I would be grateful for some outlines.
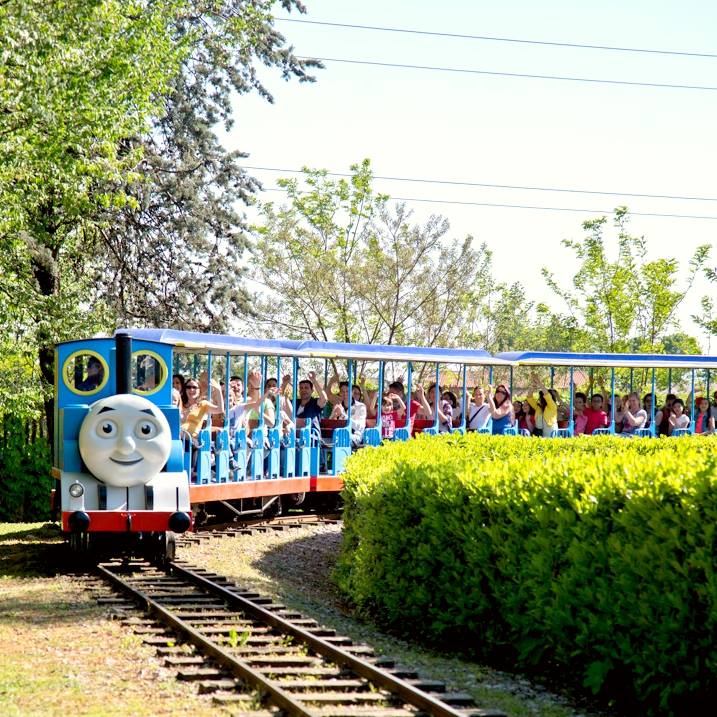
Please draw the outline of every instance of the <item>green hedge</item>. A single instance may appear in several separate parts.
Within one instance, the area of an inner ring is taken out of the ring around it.
[[[50,447],[46,438],[37,435],[34,441],[30,440],[26,426],[21,420],[5,417],[0,423],[0,515],[0,522],[32,522],[48,520],[50,516],[50,492],[54,484],[50,471],[52,466]]]
[[[437,644],[538,672],[576,678],[601,697],[654,713],[683,713],[717,696],[717,440],[703,437],[655,440],[605,437],[547,440],[469,435],[428,438],[358,452],[349,462],[345,476],[344,544],[336,575],[340,587],[356,606],[387,626]]]

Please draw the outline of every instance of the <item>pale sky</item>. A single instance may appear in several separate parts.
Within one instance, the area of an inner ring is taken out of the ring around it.
[[[684,266],[698,244],[713,244],[717,226],[717,187],[713,176],[717,162],[717,59],[559,47],[384,32],[278,21],[276,25],[299,55],[504,72],[713,87],[709,90],[643,87],[352,65],[327,61],[313,85],[283,82],[275,71],[261,75],[276,99],[272,106],[253,94],[236,102],[236,124],[225,145],[251,153],[246,166],[297,169],[304,165],[341,173],[368,156],[376,175],[510,185],[714,198],[709,202],[379,181],[376,188],[393,196],[533,206],[592,209],[592,213],[409,202],[419,222],[435,212],[450,219],[452,238],[470,234],[494,251],[494,268],[499,281],[521,280],[530,298],[557,305],[541,282],[540,267],[547,264],[566,286],[577,268],[570,252],[560,246],[561,239],[583,237],[581,222],[625,203],[635,212],[712,216],[713,220],[633,216],[630,231],[648,238],[651,256],[675,256]],[[519,39],[717,54],[717,3],[692,0],[677,2],[634,0],[515,2],[372,0],[352,1],[306,0],[308,14],[290,18]],[[686,331],[699,335],[688,316],[696,310],[700,295],[717,288],[702,282],[680,314]],[[252,171],[268,188],[283,174]],[[260,199],[279,202],[281,195],[266,191]]]

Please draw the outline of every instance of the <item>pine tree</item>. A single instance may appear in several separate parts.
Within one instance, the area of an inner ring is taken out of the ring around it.
[[[281,34],[273,28],[270,12],[273,3],[244,0],[206,0],[194,4],[194,12],[178,20],[177,33],[195,38],[191,57],[184,63],[166,100],[166,113],[155,120],[151,132],[139,140],[143,150],[142,179],[129,189],[137,201],[137,208],[130,206],[97,237],[102,244],[102,260],[96,265],[98,297],[108,301],[123,323],[226,331],[234,318],[249,313],[248,296],[243,286],[242,256],[247,244],[241,206],[250,203],[259,183],[239,167],[246,154],[226,151],[216,135],[220,124],[228,131],[233,126],[232,99],[254,90],[271,103],[272,95],[256,76],[256,63],[279,68],[284,79],[297,78],[300,82],[313,81],[306,68],[321,66],[316,62],[297,59]],[[295,0],[281,0],[283,9],[304,12],[304,7]]]

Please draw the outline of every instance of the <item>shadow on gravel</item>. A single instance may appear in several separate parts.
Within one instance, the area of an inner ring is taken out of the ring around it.
[[[0,576],[4,577],[21,578],[42,577],[53,576],[62,571],[62,564],[67,558],[66,549],[57,526],[51,524],[47,524],[39,528],[21,530],[11,533],[5,533],[0,539]]]
[[[277,585],[301,592],[315,602],[334,605],[343,612],[347,612],[345,604],[338,590],[331,580],[331,575],[337,562],[342,538],[341,533],[337,531],[332,533],[321,533],[292,541],[266,553],[254,563],[256,567],[276,581]]]

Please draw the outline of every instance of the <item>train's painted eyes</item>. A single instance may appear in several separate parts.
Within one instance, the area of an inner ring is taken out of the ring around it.
[[[98,423],[96,431],[98,435],[103,438],[111,438],[117,435],[117,426],[114,421],[109,420],[105,420]]]
[[[150,439],[157,435],[158,431],[157,425],[153,421],[143,420],[138,422],[135,428],[135,434],[137,438],[144,439]]]

